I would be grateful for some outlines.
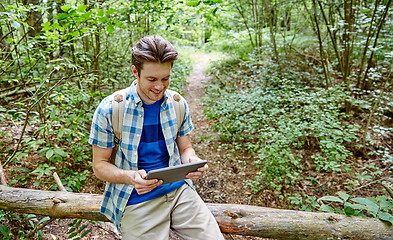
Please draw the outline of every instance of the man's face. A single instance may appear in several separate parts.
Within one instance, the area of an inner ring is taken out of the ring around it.
[[[134,74],[137,79],[137,84],[136,89],[139,95],[143,102],[147,104],[151,104],[161,99],[163,96],[170,83],[171,67],[171,62],[162,63],[150,62],[145,62],[142,69],[139,75],[135,65],[132,66],[132,70]]]

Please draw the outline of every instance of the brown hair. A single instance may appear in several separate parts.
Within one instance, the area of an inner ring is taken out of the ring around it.
[[[135,65],[139,75],[143,67],[144,62],[155,62],[162,63],[171,62],[172,66],[176,59],[178,59],[178,53],[170,42],[166,40],[162,37],[158,35],[150,35],[144,37],[140,39],[132,49],[132,64]]]

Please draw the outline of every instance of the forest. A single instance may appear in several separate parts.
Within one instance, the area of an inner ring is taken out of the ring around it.
[[[193,136],[194,145],[201,145],[199,155],[208,152],[211,175],[195,184],[203,200],[212,203],[232,203],[313,212],[324,212],[378,219],[391,227],[393,223],[393,19],[392,0],[100,0],[2,0],[0,4],[0,154],[2,185],[18,188],[59,191],[58,185],[53,177],[55,172],[68,192],[101,194],[105,184],[94,176],[92,169],[92,152],[88,140],[93,113],[101,100],[115,91],[127,87],[134,79],[131,69],[131,48],[142,36],[159,34],[174,44],[181,55],[172,68],[171,88],[186,96],[191,74],[200,60],[207,56],[211,59],[206,67],[203,94],[196,103],[202,108],[204,121],[198,124],[198,118],[192,118],[199,128]],[[101,222],[76,219],[67,221],[44,216],[0,210],[0,239],[88,239],[96,230],[110,235]],[[51,232],[55,221],[59,230]],[[255,239],[249,238],[225,237],[229,239]]]

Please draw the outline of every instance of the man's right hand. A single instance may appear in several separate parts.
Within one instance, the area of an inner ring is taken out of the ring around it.
[[[135,171],[132,177],[133,183],[135,189],[139,195],[144,194],[145,194],[151,191],[155,188],[160,185],[162,185],[163,181],[161,180],[155,179],[147,180],[145,179],[147,175],[146,171],[144,170],[137,170],[139,171]]]
[[[139,171],[121,169],[116,166],[110,162],[110,157],[113,149],[102,148],[97,146],[93,145],[93,169],[96,176],[100,179],[109,182],[119,184],[126,184],[134,186],[138,194],[143,194],[147,193],[151,191],[156,187],[162,184],[164,181],[156,179],[148,180],[145,179],[147,175],[145,170],[137,170]]]

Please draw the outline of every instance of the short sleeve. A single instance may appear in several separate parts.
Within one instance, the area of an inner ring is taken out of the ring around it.
[[[102,148],[112,148],[115,146],[114,139],[114,133],[112,127],[112,123],[111,119],[112,113],[111,102],[110,97],[106,97],[99,105],[96,110],[93,116],[90,133],[89,140],[89,144],[95,145]]]
[[[185,114],[184,119],[178,133],[179,138],[180,137],[185,136],[190,133],[193,129],[194,128],[193,125],[191,118],[189,109],[188,104],[184,99],[183,101],[185,108]]]

